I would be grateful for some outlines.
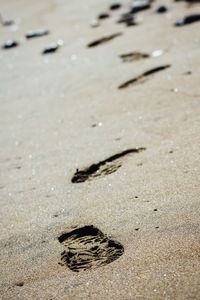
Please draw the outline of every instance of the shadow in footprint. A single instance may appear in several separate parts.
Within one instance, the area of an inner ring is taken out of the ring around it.
[[[132,3],[129,8],[128,11],[122,14],[117,22],[118,23],[124,23],[128,26],[132,26],[137,25],[137,22],[135,22],[135,15],[141,11],[146,10],[151,8],[151,0],[140,0],[138,1],[132,1]]]
[[[164,66],[157,67],[149,70],[136,77],[125,82],[118,87],[119,89],[123,89],[136,84],[144,82],[146,78],[156,73],[164,70],[172,66],[170,65],[162,65]]]
[[[200,14],[195,14],[187,16],[180,20],[178,20],[175,24],[175,26],[183,26],[194,23],[195,22],[199,22],[200,20]]]
[[[142,151],[146,150],[146,148],[132,148],[116,154],[112,156],[111,156],[104,160],[99,162],[100,163],[93,164],[89,167],[79,171],[78,168],[72,179],[71,178],[72,183],[79,183],[84,182],[95,177],[107,175],[116,172],[122,165],[119,159],[133,153],[139,153]]]
[[[120,257],[124,252],[124,247],[118,242],[110,239],[102,232],[97,228],[92,225],[82,227],[78,228],[70,232],[62,234],[58,239],[60,243],[66,247],[66,250],[61,253],[61,257],[62,265],[68,265],[69,269],[75,272],[78,272],[97,268],[108,264],[114,261]]]
[[[147,58],[151,57],[150,56],[150,55],[146,53],[136,52],[133,52],[129,53],[120,55],[120,59],[121,58],[123,62],[130,62],[139,60]]]
[[[14,48],[20,45],[19,44],[17,41],[13,40],[9,40],[5,41],[6,42],[2,45],[2,49],[9,49]]]
[[[49,30],[43,29],[39,29],[37,30],[33,30],[26,33],[25,36],[27,39],[30,39],[44,36],[49,34],[50,33]]]
[[[89,48],[93,47],[98,46],[112,40],[117,37],[121,36],[123,34],[121,33],[117,33],[110,35],[99,39],[92,42],[87,45],[88,49]]]

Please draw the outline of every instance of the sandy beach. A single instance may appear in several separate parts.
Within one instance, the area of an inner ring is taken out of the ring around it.
[[[0,117],[1,121],[0,160],[1,170],[0,179],[1,229],[0,238],[1,300],[32,299],[59,300],[63,299],[172,300],[200,300],[200,159],[199,155],[200,135],[200,22],[196,21],[182,26],[174,26],[188,16],[200,14],[200,1],[175,1],[169,0],[149,2],[149,7],[127,16],[132,1],[118,1],[122,6],[111,9],[110,5],[116,2],[101,0],[51,0],[35,1],[15,0],[11,1],[1,0],[0,11],[2,18],[0,26],[0,98],[1,102]],[[36,37],[25,37],[39,29],[45,29],[46,33],[40,31]],[[156,9],[164,4],[167,10],[160,13]]]

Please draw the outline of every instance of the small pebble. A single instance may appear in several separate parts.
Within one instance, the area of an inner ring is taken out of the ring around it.
[[[172,90],[171,91],[175,93],[178,93],[178,88],[172,88]]]
[[[94,28],[98,27],[100,25],[97,19],[95,19],[91,21],[90,24],[91,27]]]
[[[151,53],[152,58],[153,57],[157,57],[162,55],[163,54],[163,50],[159,49],[160,50],[156,50]]]
[[[62,46],[64,43],[65,42],[61,39],[60,38],[57,42],[58,47],[59,46]]]

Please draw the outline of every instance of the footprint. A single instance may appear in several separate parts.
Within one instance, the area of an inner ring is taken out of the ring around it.
[[[50,44],[43,50],[42,54],[50,54],[56,52],[62,45],[63,47],[64,41],[60,39],[61,40],[59,40],[56,42]]]
[[[129,86],[144,82],[146,78],[154,74],[155,73],[159,72],[166,69],[170,67],[170,65],[162,65],[164,66],[157,67],[149,70],[136,77],[132,79],[127,81],[119,86],[118,88],[121,89],[129,87]]]
[[[28,39],[39,37],[41,37],[49,34],[49,30],[43,29],[37,29],[39,30],[34,30],[30,31],[27,33],[26,33],[25,37]]]
[[[132,1],[132,3],[129,8],[127,12],[123,13],[120,17],[120,19],[116,22],[119,23],[124,23],[128,26],[132,26],[137,25],[137,22],[135,22],[134,16],[141,11],[152,8],[151,7],[151,0],[135,0],[137,1]]]
[[[175,2],[184,2],[182,1],[189,3],[191,5],[193,3],[197,2],[198,4],[199,0],[175,0]]]
[[[84,169],[79,171],[78,168],[72,179],[71,178],[72,183],[79,183],[84,182],[90,179],[92,179],[99,176],[103,176],[116,172],[122,165],[119,159],[128,155],[132,153],[138,153],[144,150],[146,150],[146,148],[132,148],[116,154],[112,156],[111,156],[104,160],[90,166]]]
[[[47,54],[56,52],[59,48],[59,45],[57,43],[53,43],[49,45],[43,50],[42,54]]]
[[[60,243],[66,247],[65,251],[61,253],[61,257],[62,265],[68,265],[69,269],[75,272],[78,272],[97,268],[108,264],[114,261],[120,257],[124,252],[124,247],[118,242],[110,239],[97,228],[92,225],[88,225],[83,227],[78,228],[70,232],[62,234],[58,239]]]
[[[19,46],[19,43],[17,41],[13,40],[6,40],[4,44],[2,45],[2,49],[9,49]]]
[[[127,25],[125,26],[134,26],[138,24],[135,22],[134,16],[130,13],[126,13],[122,15],[117,21],[118,25],[119,24],[123,23]]]
[[[109,18],[111,16],[107,13],[101,13],[100,15],[99,13],[98,19],[100,20]]]
[[[160,14],[166,13],[168,10],[167,6],[163,5],[161,5],[157,8],[156,12]]]
[[[88,48],[89,46],[89,48],[97,46],[107,42],[117,37],[122,35],[122,33],[118,32],[120,33],[117,33],[101,38],[92,42],[87,45]]]
[[[151,57],[150,56],[150,55],[146,53],[136,52],[133,52],[129,53],[120,55],[120,59],[121,58],[123,62],[130,62],[139,60],[147,58]]]
[[[109,9],[112,10],[117,10],[121,8],[123,6],[119,3],[114,3],[110,5]]]
[[[200,21],[200,14],[195,14],[187,16],[180,20],[178,20],[175,24],[175,26],[180,26],[178,27],[194,23],[195,22],[196,22]]]
[[[138,1],[133,1],[132,5],[131,6],[131,11],[129,11],[133,14],[137,13],[144,10],[152,8],[151,7],[151,2],[153,1],[149,0],[139,0],[141,1],[136,0]]]

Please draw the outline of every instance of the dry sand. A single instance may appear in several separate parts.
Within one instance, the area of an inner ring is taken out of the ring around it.
[[[169,13],[159,15],[154,12],[160,1],[154,1],[153,8],[137,14],[141,22],[138,26],[127,27],[116,22],[120,14],[126,10],[127,1],[123,1],[124,9],[115,12],[97,28],[91,28],[88,23],[99,13],[106,10],[111,1],[97,0],[49,0],[35,1],[15,0],[11,1],[1,0],[1,14],[14,20],[18,26],[0,27],[1,45],[8,37],[20,41],[19,47],[7,50],[0,50],[1,144],[1,242],[1,299],[126,299],[200,299],[200,220],[199,189],[200,95],[200,22],[179,28],[173,26],[174,22],[186,15],[200,11],[200,4],[189,6],[184,2],[162,1],[169,6]],[[112,263],[102,267],[77,273],[59,264],[64,247],[57,239],[64,231],[70,231],[72,226],[94,225],[110,237],[122,244],[125,250],[124,254]],[[127,149],[144,146],[147,150],[120,159],[122,166],[114,173],[73,185],[71,179],[77,168],[82,169]],[[124,64],[118,56],[133,51],[150,52],[163,48],[163,55]],[[119,85],[153,68],[170,64],[170,68],[150,76],[148,80],[120,90]],[[24,33],[35,28],[44,28],[52,31],[49,35],[29,40],[24,40]],[[123,34],[109,42],[93,48],[86,48],[87,44],[95,40],[119,32]],[[50,55],[41,55],[41,51],[50,43],[61,39],[65,42],[57,52]]]

